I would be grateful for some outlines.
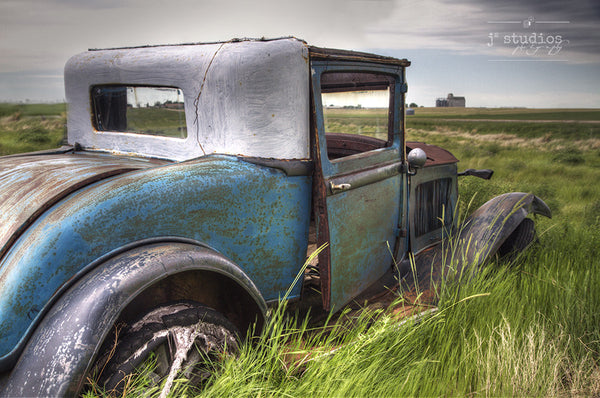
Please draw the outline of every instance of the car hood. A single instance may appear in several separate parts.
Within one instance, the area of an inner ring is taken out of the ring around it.
[[[4,157],[0,157],[0,257],[1,259],[25,229],[30,225],[47,209],[71,193],[83,187],[103,179],[116,175],[139,169],[155,166],[163,161],[133,158],[97,153],[66,151],[62,152],[40,153]]]

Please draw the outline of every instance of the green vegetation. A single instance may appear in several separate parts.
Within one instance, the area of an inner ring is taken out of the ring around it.
[[[539,243],[511,264],[498,261],[476,274],[445,283],[437,290],[438,312],[426,314],[419,322],[413,319],[401,324],[392,311],[366,310],[358,315],[348,313],[344,318],[353,322],[329,322],[329,327],[316,327],[279,309],[272,318],[271,333],[243,346],[240,356],[215,364],[215,372],[204,391],[196,393],[181,379],[170,395],[235,396],[521,396],[600,396],[600,155],[600,138],[596,125],[585,123],[539,123],[550,130],[543,134],[534,123],[486,121],[477,129],[443,120],[423,126],[408,118],[408,139],[443,146],[460,159],[459,168],[490,168],[496,171],[490,182],[467,176],[460,179],[460,210],[464,215],[494,196],[509,191],[532,192],[544,199],[553,211],[553,219],[536,218]],[[15,118],[15,111],[1,118],[0,146],[9,134],[26,137],[24,132],[53,118],[26,120],[25,111]],[[143,372],[132,380],[125,396],[157,395],[159,390]],[[538,119],[538,110],[507,110],[526,119]],[[494,111],[453,108],[451,112],[470,114]],[[571,110],[564,110],[567,119],[590,120],[583,116],[574,117]],[[42,133],[34,131],[25,141],[36,141]],[[395,307],[413,308],[399,297]],[[87,396],[104,395],[92,387]]]
[[[66,112],[66,103],[38,104],[22,104],[0,103],[0,117],[10,116],[17,113],[23,116],[59,116],[65,112]]]
[[[592,237],[580,230],[575,233],[568,228],[557,233],[546,232],[541,237],[541,244],[510,267],[505,264],[493,264],[475,276],[441,286],[438,311],[404,323],[381,311],[364,311],[352,319],[352,327],[347,323],[331,323],[329,328],[312,328],[304,321],[286,317],[280,308],[272,318],[271,333],[243,346],[240,356],[215,363],[215,374],[204,391],[194,391],[180,379],[170,396],[286,396],[293,397],[316,396],[550,396],[597,396],[600,391],[600,371],[598,367],[600,300],[597,287],[600,277],[589,259],[598,257],[598,246],[572,244],[584,240],[599,243],[598,234]],[[143,372],[139,377],[133,378],[125,396],[158,395],[159,389]],[[97,389],[87,396],[103,395]]]
[[[506,134],[526,138],[543,138],[547,140],[564,138],[574,140],[583,140],[600,137],[600,111],[595,109],[539,109],[501,108],[496,109],[482,108],[419,108],[415,111],[415,115],[407,116],[407,128],[431,131],[458,131],[479,134]]]
[[[358,109],[346,108],[324,108],[325,130],[329,133],[336,133],[359,134],[367,135],[382,139],[387,141],[388,123],[388,110],[385,108],[362,108]]]
[[[579,140],[597,137],[600,135],[600,123],[589,124],[579,123],[550,122],[498,121],[467,120],[435,119],[410,119],[410,116],[407,121],[407,127],[416,129],[427,130],[441,130],[460,131],[478,134],[505,134],[525,138],[544,138],[548,139],[559,138],[568,138],[574,140]]]
[[[152,107],[145,107],[141,108],[128,108],[127,113],[127,126],[129,130],[143,134],[183,138],[187,137],[185,114],[182,109],[172,109]]]
[[[5,155],[59,147],[63,140],[66,122],[66,104],[6,104],[0,103],[0,155]]]
[[[493,119],[516,120],[554,120],[561,121],[565,120],[586,121],[600,121],[600,110],[596,109],[540,109],[518,108],[474,108],[435,107],[431,108],[421,108],[415,109],[415,115],[409,116],[409,119],[428,118],[451,119]]]

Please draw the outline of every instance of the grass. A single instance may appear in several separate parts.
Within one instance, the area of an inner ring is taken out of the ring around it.
[[[549,123],[517,121],[504,121],[456,120],[446,119],[446,120],[434,118],[412,119],[409,117],[407,121],[407,127],[419,130],[436,131],[458,131],[475,134],[486,135],[496,134],[497,135],[512,135],[522,138],[542,138],[547,140],[558,139],[587,140],[585,139],[596,138],[600,135],[600,123],[587,124],[581,123],[549,122]]]
[[[239,356],[217,364],[217,375],[203,392],[194,392],[182,381],[172,392],[171,396],[193,395],[208,396],[360,396],[597,396],[600,392],[600,371],[598,367],[600,300],[597,287],[600,277],[589,265],[589,257],[598,255],[598,249],[573,246],[559,234],[548,232],[542,236],[542,244],[511,267],[497,263],[466,281],[445,284],[440,291],[439,310],[418,321],[412,320],[402,324],[391,315],[376,311],[363,311],[349,328],[344,323],[330,324],[330,328],[311,328],[305,320],[285,316],[282,307],[273,315],[270,335],[263,335],[257,343],[244,345]],[[157,390],[137,381],[128,396]],[[591,238],[580,232],[571,238]],[[592,241],[598,243],[597,235]]]
[[[66,104],[4,104],[0,104],[0,155],[28,152],[37,150],[55,148],[62,144],[66,128]]]
[[[358,314],[348,313],[345,318],[353,322],[329,322],[326,327],[317,327],[282,308],[275,309],[269,334],[264,334],[259,340],[243,345],[240,356],[215,364],[216,373],[204,391],[195,392],[182,380],[178,380],[172,396],[354,396],[600,396],[600,222],[600,136],[584,122],[568,129],[560,122],[543,135],[530,122],[533,132],[519,130],[519,122],[485,122],[490,132],[484,133],[448,121],[438,120],[439,127],[416,125],[409,119],[408,139],[441,145],[460,158],[459,168],[491,168],[496,172],[490,182],[471,177],[460,177],[460,213],[466,214],[493,196],[510,191],[532,192],[544,199],[553,211],[553,219],[536,218],[539,243],[512,263],[496,261],[477,274],[442,284],[438,291],[438,311],[402,324],[393,313],[380,310],[366,310]],[[158,390],[142,374],[131,383],[126,396],[157,396]],[[5,128],[20,136],[26,130],[22,126]],[[413,308],[399,297],[395,307]],[[506,110],[526,117],[527,110]],[[87,396],[104,395],[98,390],[91,390]],[[18,125],[24,118],[24,113],[12,123]],[[537,109],[528,115],[537,120]],[[465,110],[474,114],[488,110]]]
[[[0,117],[10,116],[17,113],[23,116],[59,116],[66,112],[66,103],[38,104],[22,104],[4,103],[0,103]]]
[[[415,115],[408,116],[408,119],[430,118],[449,119],[494,119],[517,120],[552,120],[561,121],[565,120],[588,121],[600,121],[600,110],[596,109],[539,109],[517,108],[436,108],[415,108]]]
[[[496,109],[484,108],[416,108],[414,116],[407,116],[407,127],[418,130],[437,131],[449,130],[467,132],[477,134],[513,135],[523,138],[542,138],[546,140],[559,139],[584,140],[600,137],[600,110],[594,109],[539,109],[501,108]]]
[[[388,110],[385,108],[378,108],[370,109],[366,108],[360,109],[324,108],[325,130],[329,133],[347,133],[368,135],[380,139],[387,140],[388,128]]]
[[[186,127],[185,114],[183,110],[166,109],[162,108],[146,107],[148,108],[128,108],[127,113],[127,119],[128,129],[144,134],[151,135],[156,135],[180,138],[187,138],[187,131]]]

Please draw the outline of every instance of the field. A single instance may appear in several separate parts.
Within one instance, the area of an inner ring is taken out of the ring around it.
[[[170,137],[183,138],[187,138],[187,133],[185,121],[185,114],[183,110],[149,107],[144,108],[128,108],[127,115],[127,128],[142,134],[165,136]]]
[[[514,135],[524,138],[542,138],[547,140],[556,139],[586,140],[600,137],[600,111],[593,109],[542,109],[502,108],[493,109],[483,108],[416,108],[415,115],[407,117],[407,124],[410,128],[432,131],[449,129],[478,134],[505,134]]]
[[[407,117],[408,139],[437,144],[451,151],[460,160],[459,171],[468,168],[492,168],[495,172],[490,182],[467,176],[460,179],[460,210],[464,216],[495,195],[511,191],[531,192],[541,197],[552,209],[553,219],[536,218],[539,243],[512,263],[496,262],[474,276],[443,284],[436,293],[438,300],[437,311],[403,322],[383,309],[366,310],[347,323],[331,324],[326,328],[313,326],[305,319],[276,309],[272,318],[271,333],[243,346],[240,355],[215,364],[215,375],[200,396],[365,396],[600,396],[600,181],[600,110],[579,110],[416,108],[416,115]],[[61,141],[64,122],[64,105],[2,106],[0,110],[0,151],[4,154],[55,146]],[[158,394],[145,373],[131,381],[126,396]],[[182,380],[178,380],[172,396],[195,395]],[[92,388],[86,396],[102,395],[99,390]],[[406,304],[400,296],[395,307]]]
[[[66,127],[66,104],[32,104],[28,105],[18,104],[0,104],[0,155],[5,155],[59,147],[63,139]]]

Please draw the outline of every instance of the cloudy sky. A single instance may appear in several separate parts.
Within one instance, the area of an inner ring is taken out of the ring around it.
[[[508,0],[411,0],[252,0],[0,0],[0,101],[64,101],[63,65],[71,55],[94,48],[227,40],[236,37],[267,37],[296,36],[313,45],[373,52],[412,60],[412,66],[408,68],[409,102],[434,107],[436,97],[445,97],[449,92],[466,97],[467,106],[572,107],[600,107],[600,2],[596,0]]]

